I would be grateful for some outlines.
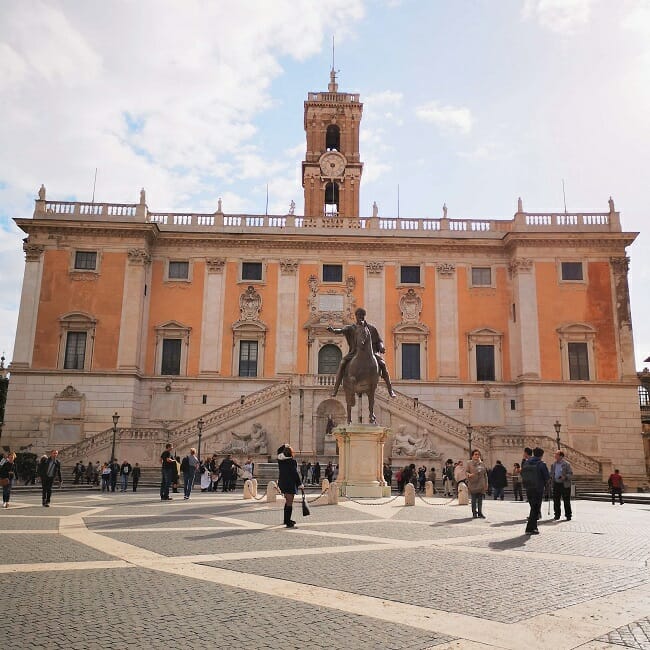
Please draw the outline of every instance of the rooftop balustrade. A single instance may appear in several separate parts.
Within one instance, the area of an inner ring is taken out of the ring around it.
[[[162,231],[231,232],[272,232],[310,233],[339,231],[346,234],[362,234],[367,235],[387,233],[406,236],[502,237],[505,232],[621,232],[619,213],[614,211],[599,213],[533,213],[517,212],[512,219],[478,219],[371,217],[348,217],[337,215],[310,217],[292,215],[242,215],[218,212],[205,214],[199,213],[150,212],[144,204],[118,204],[36,200],[35,219],[86,220],[109,222],[135,222],[156,223]]]

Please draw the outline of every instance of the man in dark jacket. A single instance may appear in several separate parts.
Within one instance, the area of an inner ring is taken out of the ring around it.
[[[504,491],[507,484],[507,472],[500,460],[497,460],[495,465],[492,469],[490,478],[494,496],[494,500],[501,499],[499,500],[504,500]]]
[[[530,510],[525,533],[528,534],[539,534],[537,526],[538,516],[540,511],[545,487],[548,483],[550,477],[548,469],[546,465],[542,460],[544,452],[541,448],[537,447],[533,450],[533,457],[528,460],[525,466],[534,466],[536,470],[536,483],[532,486],[526,486],[527,498],[530,505]]]
[[[43,457],[40,462],[38,468],[38,475],[40,478],[42,486],[42,505],[49,508],[53,484],[56,479],[60,486],[62,482],[61,471],[61,465],[58,459],[58,450],[54,449],[51,452],[49,457]]]

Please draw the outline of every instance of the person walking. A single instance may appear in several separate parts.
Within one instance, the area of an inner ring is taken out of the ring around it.
[[[445,497],[446,496],[453,497],[454,476],[453,461],[452,459],[448,459],[443,467],[442,472],[443,493]]]
[[[507,470],[500,460],[497,460],[495,465],[492,469],[491,476],[491,482],[493,489],[493,499],[495,500],[499,499],[504,500],[505,487],[507,486]]]
[[[512,474],[512,481],[514,500],[523,501],[523,493],[521,479],[520,475],[521,473],[521,467],[519,463],[514,463]]]
[[[295,521],[291,520],[293,502],[298,490],[304,490],[304,486],[300,475],[298,471],[298,466],[293,454],[292,448],[287,444],[280,446],[277,457],[279,473],[278,486],[285,499],[284,514],[284,525],[288,528],[295,528]]]
[[[101,479],[102,483],[101,487],[101,491],[104,492],[104,491],[108,492],[110,491],[111,469],[108,463],[103,463],[101,470]]]
[[[485,518],[482,508],[484,497],[488,487],[487,469],[482,460],[480,452],[477,448],[472,451],[472,456],[466,467],[467,473],[467,484],[471,499],[471,506],[473,518]]]
[[[539,534],[537,523],[540,515],[543,496],[545,487],[548,484],[550,476],[546,464],[541,460],[545,452],[537,446],[533,451],[532,457],[528,459],[523,466],[521,474],[524,487],[526,490],[527,500],[530,505],[530,510],[525,531],[527,535]]]
[[[2,507],[8,509],[13,482],[16,477],[16,466],[15,462],[16,456],[15,452],[9,452],[6,457],[5,461],[0,466],[0,484],[2,487]]]
[[[42,505],[49,508],[50,504],[53,484],[56,479],[60,487],[62,483],[61,470],[61,465],[58,459],[58,450],[53,449],[48,457],[43,457],[39,463],[38,472],[41,481],[42,489]]]
[[[454,480],[456,484],[456,489],[458,489],[459,484],[463,483],[467,484],[467,474],[464,462],[460,459],[456,464],[454,468]]]
[[[132,474],[132,488],[133,492],[136,492],[141,476],[141,469],[138,463],[136,461]]]
[[[561,450],[557,450],[554,455],[554,461],[551,466],[550,473],[553,480],[553,490],[554,520],[559,520],[561,516],[561,500],[563,503],[565,516],[567,521],[572,520],[571,495],[571,487],[573,472],[571,465],[565,458],[564,454]]]
[[[184,482],[184,499],[187,500],[190,498],[195,478],[196,472],[200,463],[196,454],[196,448],[191,448],[189,454],[185,457],[183,459],[181,463],[181,471],[183,472]]]
[[[132,467],[128,461],[124,460],[120,468],[120,472],[119,472],[121,483],[121,487],[120,492],[127,492],[128,482],[128,478],[132,471]]]
[[[112,458],[110,465],[110,487],[112,493],[116,491],[117,480],[120,472],[120,466],[116,458]]]
[[[612,505],[615,505],[615,498],[618,493],[619,500],[619,504],[623,505],[622,493],[624,488],[623,478],[620,474],[619,469],[614,469],[614,472],[609,476],[608,481],[608,485],[610,489],[612,498]]]
[[[172,443],[166,443],[165,448],[160,457],[161,467],[160,499],[164,501],[173,499],[168,495],[176,472],[176,462],[173,453],[173,447]]]

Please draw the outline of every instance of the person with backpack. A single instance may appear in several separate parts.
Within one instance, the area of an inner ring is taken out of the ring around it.
[[[454,474],[453,461],[452,459],[448,459],[443,467],[442,472],[442,476],[443,490],[444,496],[454,497]]]
[[[196,471],[200,464],[200,462],[197,457],[195,448],[191,448],[189,454],[182,459],[181,464],[181,472],[183,473],[184,481],[184,500],[188,500],[190,497],[195,478]]]
[[[492,469],[490,478],[494,493],[494,500],[501,499],[499,500],[504,500],[505,489],[507,486],[507,470],[500,460],[497,460],[495,465]]]
[[[549,481],[550,475],[547,466],[542,460],[544,452],[541,448],[537,447],[533,450],[533,456],[526,461],[523,466],[521,472],[521,476],[523,485],[526,490],[527,498],[530,505],[530,510],[527,522],[525,533],[530,535],[539,534],[537,525],[538,519],[541,518],[541,506],[545,487]]]
[[[619,504],[623,505],[622,493],[624,488],[623,478],[620,474],[618,469],[614,469],[614,472],[609,476],[608,481],[608,485],[610,489],[612,497],[612,505],[615,505],[615,498],[618,493],[619,500]]]
[[[554,461],[551,466],[550,473],[553,480],[553,491],[552,491],[554,507],[554,520],[559,520],[561,516],[561,501],[563,502],[565,516],[567,521],[572,520],[572,511],[570,498],[571,494],[571,484],[573,475],[573,471],[571,465],[565,458],[564,452],[557,450],[554,455]]]

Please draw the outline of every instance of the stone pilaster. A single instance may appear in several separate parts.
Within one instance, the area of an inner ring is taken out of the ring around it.
[[[135,371],[142,370],[142,364],[143,320],[147,312],[145,308],[146,297],[145,290],[148,268],[151,261],[149,253],[145,249],[135,248],[128,251],[123,290],[122,308],[117,360],[118,369]]]
[[[201,375],[219,374],[221,369],[222,339],[224,307],[223,300],[225,289],[225,282],[224,273],[225,259],[208,258],[205,262],[205,272],[201,335],[201,343],[199,363],[199,371]]]
[[[278,282],[277,334],[276,353],[276,374],[296,373],[297,333],[298,325],[297,318],[298,306],[297,302],[298,296],[298,260],[280,260],[280,271]]]
[[[629,258],[625,256],[609,258],[612,270],[614,297],[614,311],[613,316],[615,324],[614,330],[617,334],[617,340],[619,373],[622,379],[636,380],[636,376],[629,292],[628,280]]]
[[[510,262],[509,267],[513,283],[514,311],[511,315],[512,327],[512,353],[514,376],[527,379],[539,379],[541,375],[541,369],[539,335],[539,326],[537,304],[536,280],[533,260],[525,258],[515,258]]]
[[[43,258],[44,246],[30,243],[29,238],[23,243],[23,249],[25,253],[25,268],[17,326],[13,357],[11,364],[12,368],[31,367],[35,335],[43,267]]]
[[[364,307],[368,313],[368,321],[373,324],[384,338],[384,341],[387,346],[387,334],[385,330],[385,306],[386,302],[385,291],[385,286],[384,263],[379,261],[371,261],[366,263],[366,275],[364,285]]]
[[[436,304],[436,324],[437,370],[438,378],[445,380],[458,380],[460,376],[459,367],[458,315],[457,282],[456,265],[449,263],[438,263],[437,268],[437,276],[435,296]]]

